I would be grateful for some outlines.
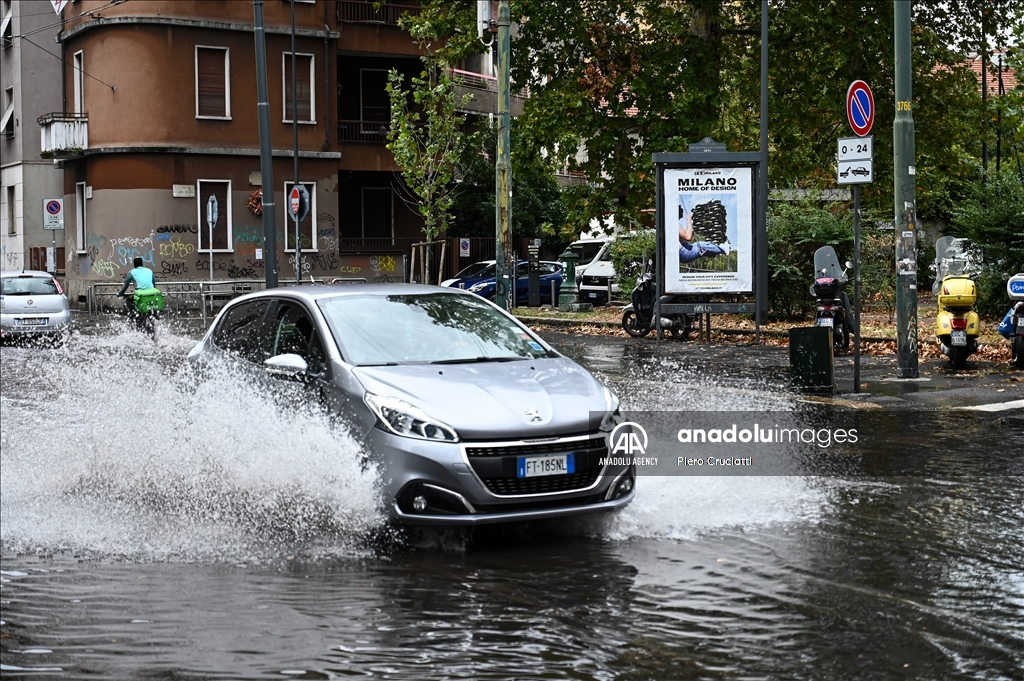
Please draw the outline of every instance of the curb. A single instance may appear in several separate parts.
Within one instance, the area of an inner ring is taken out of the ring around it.
[[[595,326],[601,328],[621,328],[621,323],[598,320],[593,321],[525,316],[516,316],[517,319],[528,325],[534,324],[568,328],[579,328],[585,326]],[[728,335],[753,335],[755,330],[712,328],[713,332]],[[788,337],[788,331],[781,331],[762,329],[761,334],[765,336],[784,338]],[[876,337],[861,337],[861,342],[895,342],[895,339]]]

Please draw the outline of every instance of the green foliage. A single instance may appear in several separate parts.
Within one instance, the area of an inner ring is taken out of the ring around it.
[[[552,168],[543,158],[522,148],[521,137],[514,126],[511,133],[512,180],[511,232],[513,236],[534,238],[542,235],[548,243],[558,240],[552,226],[565,224],[566,208]],[[487,127],[474,137],[472,144],[466,145],[459,159],[459,169],[462,174],[461,184],[452,209],[452,220],[448,232],[449,236],[482,236],[493,237],[495,233],[495,170],[496,128]]]
[[[466,117],[459,113],[459,107],[464,106],[470,96],[458,97],[449,65],[433,56],[423,56],[424,70],[412,79],[411,91],[403,89],[404,76],[394,69],[389,72],[387,89],[391,99],[391,126],[389,130],[387,147],[393,154],[397,165],[402,169],[405,184],[413,195],[424,222],[424,235],[429,242],[448,229],[450,211],[454,201],[456,163],[466,140],[461,129]]]
[[[968,198],[955,210],[949,231],[952,235],[967,239],[981,250],[984,264],[982,271],[975,279],[978,286],[978,308],[981,313],[992,315],[1003,315],[1008,304],[1004,284],[1008,277],[1024,270],[1024,186],[1014,168],[1004,167],[1000,174],[990,173],[987,183],[979,179],[970,185]]]
[[[616,275],[617,282],[623,295],[627,297],[631,295],[638,279],[644,270],[646,261],[647,270],[653,272],[655,265],[657,249],[656,234],[653,230],[641,230],[634,232],[621,234],[612,244],[609,250]]]

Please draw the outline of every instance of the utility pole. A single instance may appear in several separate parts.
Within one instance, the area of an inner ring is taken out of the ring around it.
[[[263,0],[254,0],[254,24],[258,107],[258,123],[260,140],[262,209],[262,214],[264,233],[264,245],[265,280],[267,288],[276,288],[278,284],[277,246],[275,218],[276,207],[274,198],[273,172],[270,132],[269,104],[268,100],[265,38],[263,8]]]
[[[911,11],[911,0],[894,0],[895,96],[896,111],[893,130],[894,140],[894,198],[896,289],[897,345],[897,378],[918,378],[917,268],[916,257],[916,199],[914,122],[912,112]]]
[[[293,187],[299,187],[299,165],[298,142],[297,111],[297,88],[296,55],[295,10],[295,0],[291,0],[290,4],[291,14],[291,80],[292,110],[293,144],[293,166],[294,172]],[[294,216],[295,242],[295,258],[296,286],[301,285],[302,262],[299,226],[299,212],[297,211]]]
[[[510,309],[510,283],[516,272],[516,265],[512,264],[510,273],[507,260],[511,251],[510,224],[511,211],[510,160],[510,19],[509,0],[500,0],[499,4],[497,25],[498,59],[498,90],[497,94],[498,124],[496,163],[496,226],[495,230],[496,262],[496,291],[495,302],[504,309]]]

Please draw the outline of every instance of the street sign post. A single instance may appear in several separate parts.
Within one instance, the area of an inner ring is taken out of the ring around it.
[[[859,394],[860,388],[860,191],[860,184],[873,182],[873,138],[868,134],[873,126],[875,111],[873,95],[867,83],[861,80],[856,80],[849,86],[846,97],[846,113],[852,130],[859,137],[838,139],[837,162],[838,184],[843,185],[852,185],[854,204],[854,391]]]
[[[50,198],[43,200],[43,228],[47,230],[51,230],[52,240],[52,248],[48,250],[47,265],[47,270],[51,272],[56,272],[55,256],[56,252],[56,235],[55,230],[64,230],[63,199]]]
[[[303,184],[294,184],[289,194],[288,211],[294,221],[296,277],[296,284],[300,286],[301,282],[302,261],[301,258],[301,243],[299,229],[299,224],[308,215],[310,207],[309,193]]]
[[[215,195],[211,194],[208,199],[206,210],[206,215],[208,226],[209,271],[211,282],[213,279],[213,230],[218,220],[218,201]]]

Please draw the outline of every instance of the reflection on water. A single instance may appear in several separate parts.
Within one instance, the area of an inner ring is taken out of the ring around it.
[[[394,530],[384,525],[372,494],[375,472],[360,467],[358,449],[339,429],[315,413],[288,408],[225,374],[193,388],[177,371],[191,339],[166,333],[156,346],[135,334],[100,333],[79,338],[67,350],[0,349],[0,517],[3,674],[51,678],[495,678],[665,679],[672,678],[1018,678],[1024,659],[1024,560],[1018,534],[1024,523],[1024,485],[1019,477],[838,479],[819,477],[639,478],[635,503],[614,516],[495,528],[475,532]],[[629,409],[794,410],[795,404],[773,371],[732,373],[722,360],[668,360],[632,351],[588,346],[577,357],[607,380]]]

